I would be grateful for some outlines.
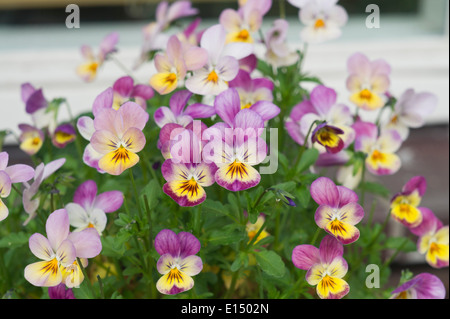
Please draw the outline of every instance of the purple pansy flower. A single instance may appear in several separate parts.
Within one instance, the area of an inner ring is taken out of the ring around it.
[[[59,148],[64,148],[67,144],[72,142],[75,140],[76,136],[76,131],[72,124],[67,123],[65,124],[59,125],[55,130],[52,135],[52,141],[53,145]]]
[[[132,100],[139,105],[145,110],[147,107],[146,101],[152,98],[154,95],[153,89],[149,85],[141,84],[134,84],[133,78],[129,76],[125,76],[116,80],[113,85],[113,100],[112,107],[117,110],[126,102]]]
[[[163,106],[157,109],[154,114],[154,119],[157,125],[161,128],[165,125],[171,123],[180,124],[178,125],[186,126],[191,123],[195,119],[212,117],[216,112],[214,107],[199,103],[192,104],[186,107],[187,104],[192,95],[192,93],[186,90],[175,92],[172,96],[169,103],[170,108],[165,106]]]
[[[421,273],[403,284],[392,292],[390,299],[444,299],[446,295],[445,287],[441,280],[437,277],[429,273]]]
[[[293,249],[292,256],[292,261],[295,267],[303,270],[307,270],[306,281],[311,285],[316,286],[316,292],[321,299],[340,299],[347,295],[350,289],[348,283],[342,279],[346,274],[348,270],[348,265],[346,261],[343,257],[343,245],[332,236],[326,235],[321,242],[319,248],[306,244],[297,246]]]
[[[257,170],[253,167],[263,161],[267,155],[267,146],[264,140],[260,137],[264,129],[264,120],[267,120],[278,114],[279,110],[274,104],[266,101],[259,102],[249,109],[245,109],[241,110],[240,100],[239,95],[235,89],[231,88],[215,97],[215,106],[216,112],[224,122],[220,122],[205,130],[203,136],[210,141],[205,147],[203,152],[206,157],[205,160],[214,162],[219,168],[216,172],[215,177],[217,183],[221,186],[229,190],[234,191],[244,190],[256,186],[259,182],[261,177]]]
[[[199,252],[201,245],[199,241],[195,236],[190,233],[184,232],[176,233],[168,229],[164,229],[158,233],[154,241],[155,248],[161,257],[159,259],[157,263],[157,270],[162,276],[158,281],[156,285],[159,292],[163,294],[174,295],[191,289],[194,285],[194,280],[191,278],[201,272],[203,265],[201,258],[195,255]]]
[[[315,215],[315,220],[317,225],[333,236],[343,244],[349,244],[354,242],[360,237],[360,231],[354,226],[361,221],[364,216],[364,210],[358,203],[358,197],[355,192],[343,186],[336,186],[333,181],[326,177],[320,177],[311,184],[310,192],[313,199],[316,203],[320,205],[317,209]]]
[[[76,228],[74,231],[80,231],[89,228],[95,228],[101,236],[101,234],[106,226],[107,220],[106,213],[110,213],[118,210],[123,205],[123,193],[119,191],[108,191],[97,195],[97,186],[94,180],[87,180],[78,187],[74,195],[73,202],[66,205],[65,208],[69,216],[70,225]]]
[[[8,215],[9,211],[7,207],[3,202],[1,198],[5,198],[9,196],[11,190],[12,184],[17,183],[23,183],[29,181],[34,175],[34,169],[28,165],[22,164],[17,164],[8,166],[9,156],[8,152],[0,152],[0,217],[0,221],[4,220]]]
[[[49,287],[48,292],[50,300],[51,299],[76,299],[73,292],[71,288],[67,288],[65,284],[63,283],[53,287]]]

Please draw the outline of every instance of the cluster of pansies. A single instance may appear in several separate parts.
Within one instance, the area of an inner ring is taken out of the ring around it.
[[[12,253],[0,259],[0,272],[17,280],[25,279],[24,288],[11,292],[10,280],[0,279],[0,294],[10,293],[30,297],[24,290],[40,287],[45,290],[33,290],[33,296],[45,295],[53,299],[128,297],[156,298],[188,292],[190,297],[246,297],[339,299],[363,294],[365,280],[358,271],[364,262],[374,261],[387,268],[399,252],[419,252],[433,268],[449,267],[449,231],[430,209],[419,206],[426,189],[425,177],[415,176],[391,199],[385,224],[373,227],[374,206],[369,211],[365,205],[365,193],[370,192],[377,198],[389,197],[389,192],[382,184],[367,181],[368,172],[376,178],[397,173],[401,168],[401,159],[397,152],[408,137],[410,128],[420,128],[439,102],[434,94],[409,89],[398,96],[390,90],[391,66],[383,59],[371,60],[360,51],[347,58],[347,96],[343,97],[316,77],[304,73],[302,67],[305,51],[288,42],[289,23],[283,18],[275,19],[268,30],[263,30],[263,21],[268,19],[273,0],[239,0],[236,8],[223,9],[216,23],[199,31],[201,21],[199,17],[180,30],[183,19],[199,14],[189,1],[160,2],[156,10],[156,21],[142,28],[144,44],[133,70],[147,63],[155,67],[145,83],[140,83],[129,73],[117,79],[99,93],[88,110],[66,123],[58,123],[57,116],[61,104],[71,108],[65,98],[49,100],[29,83],[22,84],[22,100],[33,124],[20,124],[19,147],[31,157],[35,167],[23,164],[8,165],[9,153],[0,152],[0,201],[1,255],[10,244]],[[334,0],[287,0],[299,9],[300,43],[313,45],[338,38],[348,19],[345,9]],[[406,272],[398,289],[388,286],[372,295],[384,298],[444,298],[446,291],[440,279],[428,272],[414,276]],[[119,49],[119,33],[113,31],[100,42],[97,55],[87,44],[81,50],[85,62],[75,70],[84,82],[94,82],[107,61],[121,63],[113,56]],[[417,249],[411,239],[391,237],[385,231],[389,217],[402,224],[417,238]],[[18,279],[7,266],[18,262],[12,256],[27,243],[19,261],[27,261]],[[393,258],[382,261],[382,251],[393,249]],[[311,90],[304,89],[305,82],[316,83]],[[376,121],[365,119],[376,113]],[[270,171],[273,160],[278,167]],[[323,173],[328,166],[336,169]]]

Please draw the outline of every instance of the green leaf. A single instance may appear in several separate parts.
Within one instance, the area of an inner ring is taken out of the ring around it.
[[[309,204],[311,198],[310,191],[306,185],[300,185],[300,186],[297,191],[297,196],[298,200],[296,202],[300,207],[305,208],[307,208]]]
[[[29,242],[29,235],[23,232],[18,232],[20,233],[12,233],[7,235],[0,240],[0,248],[9,248],[21,246]]]
[[[364,182],[366,183],[362,183],[359,188],[365,190],[365,191],[373,194],[378,195],[385,198],[389,198],[390,196],[390,190],[388,189],[384,186],[378,183],[372,182]]]
[[[316,148],[312,148],[304,151],[300,160],[296,168],[296,173],[298,174],[303,172],[316,162],[319,156],[319,152]]]
[[[158,200],[161,196],[161,189],[157,181],[155,180],[151,180],[141,191],[141,197],[144,202],[146,196],[146,199],[147,197],[149,207],[150,209],[154,209],[157,205],[158,204]]]
[[[125,243],[117,239],[117,237],[109,236],[103,236],[101,237],[102,245],[102,250],[101,254],[105,256],[117,258],[121,258],[127,249]]]
[[[233,229],[234,227],[235,226],[226,228],[222,229],[224,230],[216,230],[211,233],[208,243],[212,245],[228,245],[234,243],[240,242],[240,241],[245,239],[248,238],[246,232],[237,229]]]
[[[279,278],[283,277],[286,271],[285,265],[280,256],[274,252],[265,250],[263,251],[259,251],[255,252],[255,257],[256,261],[263,271],[269,275],[274,277]]]
[[[384,246],[388,249],[392,249],[399,250],[405,252],[412,252],[417,250],[416,245],[413,241],[408,238],[404,237],[390,237],[385,241]]]

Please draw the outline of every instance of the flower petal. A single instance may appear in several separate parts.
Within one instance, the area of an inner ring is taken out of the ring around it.
[[[62,274],[59,267],[58,263],[55,257],[53,260],[47,261],[42,261],[31,264],[26,267],[24,271],[24,275],[25,279],[33,285],[39,287],[49,287],[56,286],[60,284],[62,280]]]
[[[328,205],[334,208],[338,207],[339,203],[339,191],[338,189],[332,180],[326,177],[320,177],[314,181],[311,185],[310,191],[312,197],[317,204],[322,205]]]
[[[93,258],[100,254],[101,250],[102,250],[102,246],[98,232],[93,228],[88,228],[79,232],[73,232],[67,237],[73,244],[75,248],[76,252],[76,256],[80,258]]]
[[[193,255],[197,254],[200,250],[201,246],[200,242],[193,234],[186,232],[179,232],[178,235],[180,246],[180,257],[183,258],[187,256]],[[191,274],[187,273],[192,276],[195,274]]]
[[[206,193],[203,188],[195,180],[191,179],[192,180],[185,180],[173,181],[166,183],[163,187],[163,191],[175,201],[179,205],[183,207],[188,207],[195,206],[203,202],[206,198]]]
[[[215,179],[217,183],[228,190],[233,191],[238,191],[248,189],[253,187],[259,184],[261,177],[257,170],[251,166],[247,164],[236,161],[231,163],[223,166],[218,169],[215,174]]]
[[[94,202],[94,208],[96,208],[100,209],[106,213],[110,213],[115,211],[119,209],[122,205],[124,200],[124,196],[122,192],[118,191],[109,191],[102,193],[97,196]]]
[[[319,249],[311,245],[299,245],[294,248],[292,254],[292,261],[295,267],[304,270],[308,270],[315,264],[320,263],[319,253]]]
[[[135,165],[139,162],[139,156],[132,152],[124,148],[123,148],[108,153],[101,158],[98,163],[100,169],[112,175],[120,175],[124,171],[129,168],[133,167]]]
[[[42,260],[49,261],[53,257],[54,253],[54,252],[48,239],[42,235],[38,233],[36,233],[29,237],[29,247],[32,253],[38,258]]]
[[[86,209],[88,209],[92,207],[96,196],[97,194],[97,184],[92,180],[87,180],[80,185],[75,192],[74,195],[73,201]]]
[[[68,214],[65,209],[59,209],[50,214],[46,222],[46,229],[47,237],[53,249],[56,250],[67,237],[69,233],[70,224]]]
[[[194,276],[201,272],[203,268],[203,263],[201,258],[197,256],[193,255],[188,255],[187,257],[182,259],[180,262],[180,271],[189,276]]]
[[[161,256],[165,254],[170,254],[173,256],[178,256],[180,251],[180,246],[179,239],[176,233],[169,229],[164,229],[159,232],[155,238],[154,245],[156,250]]]
[[[327,235],[322,240],[320,244],[319,251],[321,261],[325,264],[329,264],[337,257],[342,257],[344,249],[342,244],[335,238],[333,236]]]

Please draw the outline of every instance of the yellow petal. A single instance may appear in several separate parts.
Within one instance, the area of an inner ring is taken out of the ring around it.
[[[104,171],[112,175],[119,175],[125,170],[133,166],[139,162],[139,156],[132,152],[122,146],[114,151],[108,153],[99,160],[99,167]]]

